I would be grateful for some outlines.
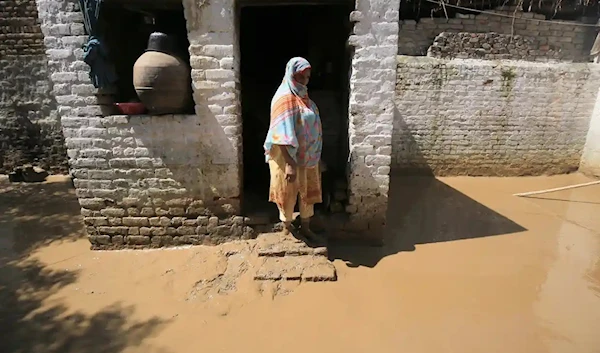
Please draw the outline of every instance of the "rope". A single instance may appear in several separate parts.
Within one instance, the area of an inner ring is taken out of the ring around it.
[[[600,180],[599,180],[597,181],[596,181],[585,183],[568,186],[536,191],[521,193],[513,194],[513,196],[524,197],[532,195],[555,192],[564,190],[577,188],[594,185],[596,184],[600,184]]]
[[[477,13],[513,19],[518,19],[545,23],[575,26],[600,28],[600,24],[588,24],[576,22],[556,21],[548,20],[544,19],[522,18],[503,14],[490,11],[480,10],[449,4],[443,1],[429,0],[425,0],[425,1],[439,5],[443,7],[445,6],[468,11],[477,12]]]

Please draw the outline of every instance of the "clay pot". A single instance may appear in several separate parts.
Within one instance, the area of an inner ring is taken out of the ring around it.
[[[133,66],[133,84],[139,98],[150,114],[167,114],[180,113],[188,107],[191,96],[191,85],[190,70],[184,61],[172,54],[172,46],[170,38],[162,33],[153,33],[150,37],[147,51],[140,56]]]

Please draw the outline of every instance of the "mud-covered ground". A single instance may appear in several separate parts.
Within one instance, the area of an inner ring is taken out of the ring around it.
[[[199,352],[427,352],[600,353],[600,185],[546,194],[533,198],[517,198],[511,194],[590,181],[580,174],[562,176],[523,178],[392,178],[388,238],[384,249],[333,245],[328,251],[337,271],[338,281],[270,286],[253,281],[242,255],[232,259],[227,248],[201,247],[162,250],[91,252],[81,229],[78,203],[67,179],[52,176],[48,183],[21,185],[0,181],[0,352],[18,353]],[[230,244],[238,254],[245,254],[245,244]]]

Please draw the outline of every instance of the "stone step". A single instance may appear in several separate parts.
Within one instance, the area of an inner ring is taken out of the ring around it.
[[[328,281],[336,281],[337,277],[334,265],[323,256],[306,256],[265,257],[259,266],[254,276],[254,280],[265,281],[296,280],[313,282]]]
[[[272,222],[272,218],[273,218],[270,213],[266,212],[256,212],[258,213],[253,213],[248,215],[245,219],[245,224],[249,225],[250,226],[265,225],[273,223]]]
[[[255,250],[259,257],[273,257],[296,256],[312,256],[327,257],[327,249],[325,246],[311,247],[290,235],[284,235],[280,233],[271,233],[269,234],[263,234],[258,237]]]

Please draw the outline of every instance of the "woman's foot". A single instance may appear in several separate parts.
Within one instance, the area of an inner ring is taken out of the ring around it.
[[[305,238],[312,242],[315,242],[321,245],[324,243],[324,239],[315,233],[310,229],[310,219],[302,219],[301,222],[300,232]]]
[[[291,222],[284,222],[283,225],[284,225],[283,230],[283,235],[287,235],[286,236],[291,234],[293,230],[293,227]]]

